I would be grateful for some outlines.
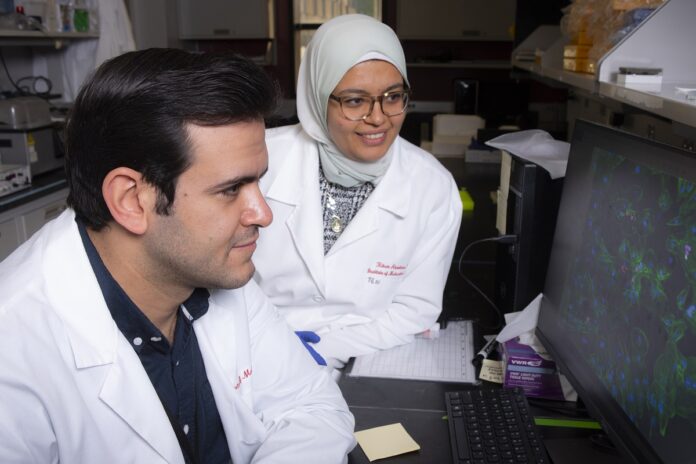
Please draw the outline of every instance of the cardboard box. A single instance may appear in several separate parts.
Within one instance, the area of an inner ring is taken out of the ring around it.
[[[555,362],[540,356],[532,347],[518,342],[517,337],[502,344],[503,351],[504,387],[521,387],[525,392],[525,396],[557,400],[565,400],[561,384],[560,376]]]

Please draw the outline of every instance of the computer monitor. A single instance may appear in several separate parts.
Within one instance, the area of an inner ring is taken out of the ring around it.
[[[601,423],[620,451],[637,462],[696,463],[696,154],[579,120],[575,128],[536,334],[571,382],[590,411]]]
[[[504,234],[516,235],[517,239],[514,244],[499,244],[496,255],[495,294],[497,306],[504,312],[521,311],[542,291],[545,281],[562,188],[563,178],[552,179],[547,171],[538,165],[513,155],[503,153],[503,164],[509,166],[508,195],[506,201],[499,201],[498,208],[505,208],[502,212],[506,217]],[[501,185],[503,173],[508,171],[501,169]]]

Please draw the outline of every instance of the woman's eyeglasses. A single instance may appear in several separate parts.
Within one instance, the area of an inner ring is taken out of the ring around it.
[[[360,95],[352,95],[336,96],[332,94],[329,97],[339,103],[341,108],[342,113],[345,118],[352,121],[358,121],[366,119],[372,113],[376,100],[380,103],[382,113],[387,116],[396,116],[403,113],[406,109],[408,104],[410,91],[405,90],[400,90],[390,91],[378,96]]]

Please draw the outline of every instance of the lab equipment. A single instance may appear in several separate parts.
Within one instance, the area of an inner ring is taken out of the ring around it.
[[[64,164],[62,146],[51,118],[49,104],[44,100],[38,97],[18,97],[0,101],[0,161],[4,164],[28,166],[32,177],[43,173],[62,168]]]
[[[28,165],[4,164],[0,164],[0,197],[11,194],[17,191],[31,186],[31,178]]]

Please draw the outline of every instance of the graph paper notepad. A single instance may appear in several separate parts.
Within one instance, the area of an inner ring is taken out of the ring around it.
[[[434,339],[416,338],[412,343],[362,356],[356,358],[351,371],[348,375],[356,377],[374,377],[475,383],[475,369],[471,362],[474,356],[473,349],[473,330],[471,321],[450,321],[445,329],[439,331],[439,337]]]

